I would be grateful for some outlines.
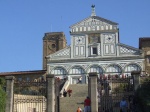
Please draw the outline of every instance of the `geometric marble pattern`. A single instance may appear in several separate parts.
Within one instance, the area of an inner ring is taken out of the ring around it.
[[[140,50],[136,48],[132,47],[119,43],[119,50],[120,54],[126,54],[139,55],[140,54]]]
[[[70,49],[66,49],[60,53],[57,54],[57,56],[65,56],[70,54]]]
[[[41,99],[39,96],[33,96],[31,97],[23,97],[19,99],[17,99],[19,98],[15,99],[14,103],[41,103],[46,102],[46,98],[44,96],[42,97],[41,95]],[[27,96],[27,95],[26,94],[26,96]]]
[[[132,54],[136,52],[136,51],[126,47],[122,47],[121,45],[120,49],[120,53],[129,54],[127,53]]]
[[[126,64],[127,63],[120,63],[121,67],[123,67],[124,68]]]
[[[60,56],[70,56],[70,47],[68,47],[55,53],[50,55],[52,57],[54,57],[57,56],[55,57]]]

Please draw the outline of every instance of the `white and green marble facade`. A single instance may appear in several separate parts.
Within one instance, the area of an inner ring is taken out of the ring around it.
[[[95,7],[92,7],[92,12],[91,16],[75,24],[70,27],[71,45],[55,53],[48,56],[47,57],[47,65],[48,73],[51,74],[55,74],[58,78],[58,76],[61,78],[68,77],[70,81],[70,83],[76,83],[77,79],[78,78],[82,76],[83,78],[83,83],[87,83],[87,79],[88,73],[92,72],[96,72],[101,75],[108,74],[114,75],[115,74],[122,75],[120,74],[130,75],[131,71],[144,71],[144,63],[143,65],[144,58],[140,50],[136,48],[123,44],[119,42],[119,35],[118,24],[109,20],[96,16],[95,11]]]

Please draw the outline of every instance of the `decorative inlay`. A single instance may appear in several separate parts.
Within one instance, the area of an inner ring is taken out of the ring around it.
[[[107,43],[114,43],[115,41],[115,34],[104,34],[104,42]]]
[[[120,53],[127,54],[131,54],[136,53],[136,51],[130,48],[125,47],[121,46],[120,47]]]
[[[50,57],[54,57],[54,58],[58,56],[58,57],[69,56],[70,56],[70,47],[66,48],[55,53],[50,55]]]
[[[109,64],[102,64],[100,65],[104,68],[107,68],[105,67]]]
[[[136,62],[141,66],[142,66],[142,63],[140,62]]]
[[[126,63],[120,63],[121,67],[125,67]]]
[[[66,65],[63,67],[67,70],[70,70],[68,69],[72,66]]]
[[[82,65],[82,66],[85,70],[89,65]]]
[[[76,45],[81,44],[85,44],[85,37],[83,36],[78,36],[80,37],[75,37],[75,43]]]
[[[23,96],[22,98],[16,99],[15,98],[14,103],[46,103],[46,98],[45,97],[41,97],[41,98],[38,96],[34,96],[30,97],[26,96],[27,97]]]

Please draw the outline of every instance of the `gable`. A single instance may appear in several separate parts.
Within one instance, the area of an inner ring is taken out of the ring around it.
[[[47,56],[47,58],[50,58],[50,60],[57,59],[61,59],[70,58],[70,46],[69,46],[65,48],[56,52],[52,54]]]
[[[70,25],[71,31],[72,32],[79,32],[90,31],[94,31],[109,30],[117,30],[117,26],[118,24],[109,20],[96,16],[91,16],[87,18],[71,26]]]

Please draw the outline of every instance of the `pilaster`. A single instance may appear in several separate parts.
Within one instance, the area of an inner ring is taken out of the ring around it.
[[[135,91],[139,88],[140,82],[140,76],[141,72],[136,71],[138,72],[134,71],[132,72],[131,73],[131,74],[133,78],[134,90]]]
[[[101,47],[100,46],[101,50],[100,48],[101,54],[102,58],[104,54],[103,51],[104,53],[103,49],[104,51],[103,44],[104,38],[103,34],[100,35],[101,39],[100,37],[101,45],[100,43]]]
[[[89,73],[90,83],[90,91],[91,105],[91,112],[98,112],[98,104],[97,91],[97,73]]]
[[[54,84],[55,80],[54,79],[54,75],[50,74],[49,73],[46,77],[47,81],[47,111],[45,112],[55,112],[55,90],[54,86],[56,86]]]
[[[5,112],[13,112],[13,92],[14,82],[14,78],[15,80],[14,76],[7,76],[5,77],[6,81],[6,95],[7,93],[6,101],[6,105]]]

